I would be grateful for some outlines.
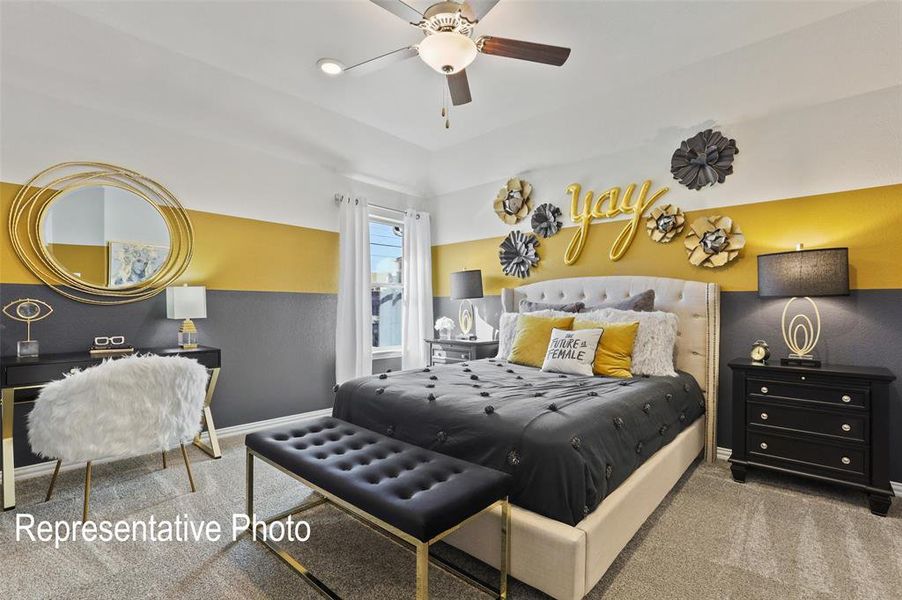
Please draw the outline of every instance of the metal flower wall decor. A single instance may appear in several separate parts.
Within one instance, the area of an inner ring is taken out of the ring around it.
[[[534,233],[543,238],[548,238],[559,232],[563,224],[560,219],[562,214],[561,209],[549,203],[545,203],[538,206],[534,211],[531,220],[531,225]]]
[[[538,264],[539,258],[536,249],[539,244],[538,238],[532,234],[525,234],[519,231],[512,231],[503,241],[499,248],[499,257],[503,272],[507,275],[522,278],[529,277],[530,269]]]
[[[647,232],[653,241],[660,243],[668,243],[672,241],[674,237],[680,234],[684,228],[685,218],[683,211],[679,208],[670,204],[666,204],[653,209],[646,221]]]
[[[494,202],[494,208],[500,219],[510,225],[516,224],[525,217],[529,212],[529,201],[532,190],[532,186],[528,183],[517,178],[511,178],[499,191]]]
[[[711,268],[720,267],[737,258],[741,249],[745,246],[746,240],[739,227],[728,216],[709,216],[699,218],[692,223],[685,239],[685,245],[690,263],[696,266],[701,266]]]
[[[671,171],[674,177],[682,184],[693,190],[698,190],[715,183],[723,183],[727,175],[733,174],[733,158],[739,152],[734,139],[729,139],[718,132],[708,129],[682,142],[679,148],[673,154],[671,162]]]

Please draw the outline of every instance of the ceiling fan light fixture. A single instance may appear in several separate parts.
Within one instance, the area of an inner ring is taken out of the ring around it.
[[[418,49],[420,58],[436,71],[444,75],[456,74],[470,65],[476,57],[478,52],[475,42],[467,36],[456,32],[439,32],[428,35],[419,45]]]
[[[344,65],[338,60],[330,58],[321,58],[316,63],[320,70],[325,74],[331,76],[337,76],[343,73],[345,69]]]

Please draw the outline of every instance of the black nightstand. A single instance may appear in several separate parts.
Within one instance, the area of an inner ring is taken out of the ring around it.
[[[459,363],[467,361],[495,357],[498,351],[498,340],[432,339],[425,339],[430,349],[430,365]]]
[[[896,378],[888,369],[829,365],[815,368],[761,364],[746,359],[729,362],[733,375],[733,448],[730,460],[733,479],[744,483],[748,467],[767,469],[811,478],[861,490],[868,494],[871,513],[885,517],[894,496],[889,481],[889,384]]]

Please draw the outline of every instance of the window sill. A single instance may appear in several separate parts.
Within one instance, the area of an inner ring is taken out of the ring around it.
[[[388,348],[386,349],[374,349],[372,352],[372,356],[373,360],[396,358],[401,358],[402,353],[400,348]]]

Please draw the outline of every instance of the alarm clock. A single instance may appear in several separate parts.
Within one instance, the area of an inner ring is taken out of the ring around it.
[[[770,350],[767,343],[763,340],[757,340],[753,345],[750,352],[750,358],[754,361],[760,363],[764,363],[770,358]]]

